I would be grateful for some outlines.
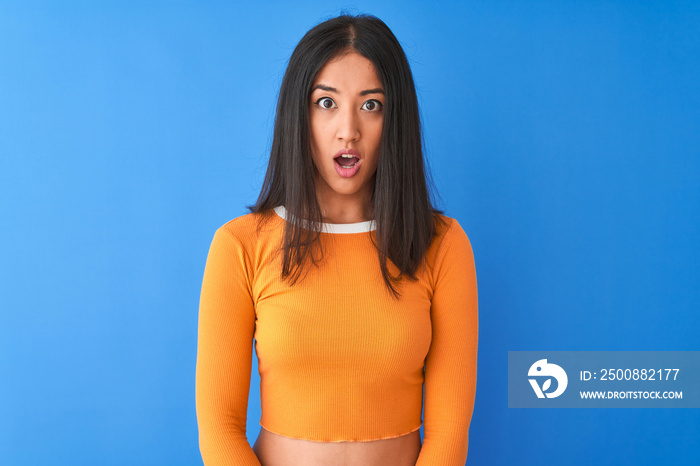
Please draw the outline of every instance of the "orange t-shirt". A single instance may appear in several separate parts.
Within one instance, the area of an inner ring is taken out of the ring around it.
[[[469,428],[475,399],[478,331],[477,288],[473,251],[467,235],[455,219],[443,216],[447,223],[431,244],[414,282],[404,277],[396,289],[403,295],[396,301],[387,289],[381,275],[377,251],[370,236],[377,232],[373,221],[350,224],[324,224],[321,239],[324,256],[318,268],[309,265],[309,273],[292,286],[280,280],[282,255],[280,251],[287,213],[281,205],[260,233],[256,232],[258,214],[247,214],[230,221],[215,231],[206,262],[200,300],[196,381],[196,403],[202,456],[206,465],[259,464],[246,438],[246,420],[251,373],[253,338],[258,359],[262,416],[259,424],[267,430],[284,436],[321,442],[367,441],[397,437],[419,429],[422,425],[423,387],[425,383],[424,439],[417,466],[464,465],[467,456]],[[399,270],[388,260],[389,271],[396,276]]]

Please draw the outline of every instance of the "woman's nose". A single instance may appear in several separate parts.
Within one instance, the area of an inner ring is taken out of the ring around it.
[[[359,118],[355,111],[347,107],[345,109],[340,111],[338,117],[337,138],[346,141],[354,141],[359,139],[360,137]]]

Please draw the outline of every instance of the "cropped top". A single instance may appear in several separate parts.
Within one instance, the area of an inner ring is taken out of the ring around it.
[[[476,271],[470,241],[457,220],[442,215],[446,223],[434,238],[413,282],[405,277],[395,286],[402,296],[397,301],[387,289],[380,270],[374,221],[346,224],[324,223],[320,238],[324,255],[318,267],[307,265],[310,271],[292,286],[280,279],[284,229],[289,213],[280,205],[260,231],[256,230],[259,213],[240,216],[219,227],[214,234],[205,265],[200,297],[196,377],[196,406],[201,454],[206,465],[260,465],[245,435],[254,341],[260,377],[261,426],[275,434],[318,442],[354,442],[393,438],[418,430],[423,424],[421,416],[424,402],[424,440],[416,465],[463,466],[467,456],[469,431],[476,391],[478,324]],[[386,266],[394,277],[399,271],[389,259]]]

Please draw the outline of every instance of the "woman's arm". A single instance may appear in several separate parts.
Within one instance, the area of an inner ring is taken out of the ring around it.
[[[425,370],[424,441],[416,466],[464,466],[467,458],[470,424],[475,400],[477,365],[478,325],[478,305],[476,275],[473,254],[469,239],[457,220],[452,220],[436,258],[434,269],[435,277],[435,287],[431,306],[432,340],[429,352],[426,358]]]
[[[255,311],[250,289],[250,261],[240,241],[223,225],[216,231],[207,257],[200,298],[196,376],[196,407],[199,430],[199,443],[203,460],[206,466],[253,465],[261,466],[259,461],[249,444],[246,435],[246,422],[252,360],[252,349],[255,324]]]

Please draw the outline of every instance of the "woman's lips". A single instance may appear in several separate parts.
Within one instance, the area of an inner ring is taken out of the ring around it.
[[[337,172],[341,177],[345,178],[349,178],[353,176],[358,172],[362,162],[362,160],[358,158],[353,159],[340,157],[334,160],[334,166]],[[344,165],[350,165],[354,159],[358,161],[350,168],[345,168],[338,162],[340,159]]]

